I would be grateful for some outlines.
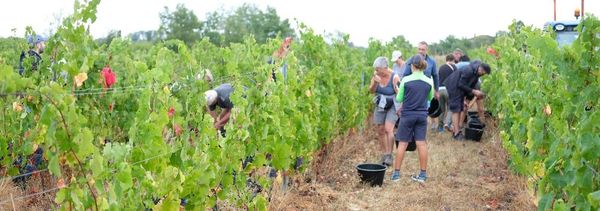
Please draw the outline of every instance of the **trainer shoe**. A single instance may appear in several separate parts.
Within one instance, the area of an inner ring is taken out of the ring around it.
[[[387,154],[383,154],[381,158],[379,163],[383,164],[381,165],[386,165]]]
[[[443,127],[438,127],[438,131],[439,133],[443,133],[444,131],[444,127],[442,126]]]
[[[401,176],[400,171],[393,170],[395,171],[393,172],[391,177],[391,181],[396,182],[400,180]]]
[[[426,183],[424,182],[428,179],[426,178],[428,177],[420,175],[418,176],[412,175],[411,178],[413,181],[421,183]]]
[[[462,130],[461,132],[457,133],[459,134],[453,135],[454,140],[459,141],[461,141],[465,139],[464,135],[462,134]]]
[[[387,154],[383,163],[385,164],[383,165],[391,166],[393,162],[393,158],[392,154]]]
[[[452,132],[451,124],[445,124],[444,127],[447,131]]]

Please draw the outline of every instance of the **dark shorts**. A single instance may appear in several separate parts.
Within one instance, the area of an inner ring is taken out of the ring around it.
[[[406,142],[411,142],[413,139],[413,135],[415,140],[426,140],[427,124],[427,116],[401,116],[396,136],[396,140]]]
[[[463,111],[464,105],[464,99],[465,97],[463,93],[459,91],[455,92],[449,92],[449,96],[448,105],[450,111],[454,113],[457,113]]]

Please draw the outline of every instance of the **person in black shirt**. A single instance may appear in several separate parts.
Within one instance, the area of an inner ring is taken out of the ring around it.
[[[438,121],[438,131],[443,133],[444,128],[451,130],[449,124],[451,120],[451,116],[448,110],[448,102],[449,96],[444,82],[448,77],[452,73],[457,70],[455,63],[455,58],[453,54],[446,55],[446,63],[440,66],[438,75],[439,75],[440,86],[439,89],[440,96],[439,101],[442,111]]]
[[[466,106],[464,104],[465,97],[470,93],[479,98],[483,98],[485,93],[475,88],[480,76],[491,73],[491,69],[489,65],[479,61],[475,61],[461,68],[457,71],[453,72],[445,81],[445,85],[449,95],[449,108],[452,113],[453,131],[453,137],[456,139],[462,139],[463,137],[462,133],[460,133],[460,123],[459,119],[461,114]]]
[[[230,118],[231,110],[233,108],[233,104],[230,99],[230,96],[233,91],[232,84],[226,83],[220,85],[213,89],[205,92],[205,98],[207,105],[208,110],[210,115],[214,118],[214,127],[220,131],[224,137],[224,125],[228,122]],[[218,116],[215,110],[219,106],[222,110]]]
[[[44,51],[46,46],[45,43],[47,41],[46,37],[40,35],[36,35],[34,36],[30,36],[28,39],[29,46],[30,48],[27,53],[23,52],[21,52],[19,63],[19,74],[22,75],[25,73],[25,66],[23,66],[23,63],[29,56],[32,60],[31,67],[30,71],[34,71],[37,70],[38,66],[42,59],[40,53],[41,55]]]

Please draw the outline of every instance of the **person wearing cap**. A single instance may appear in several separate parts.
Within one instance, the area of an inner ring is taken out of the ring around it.
[[[457,48],[453,51],[454,61],[455,64],[459,62],[460,58],[464,55],[465,55],[461,49],[459,48]]]
[[[382,153],[381,163],[390,166],[393,161],[392,153],[393,151],[393,139],[394,135],[393,131],[395,123],[398,118],[396,111],[399,104],[396,100],[395,97],[398,92],[398,88],[396,85],[400,82],[400,77],[392,72],[388,67],[388,62],[386,57],[377,57],[373,64],[375,71],[370,84],[370,92],[376,95],[374,99],[375,107],[373,118],[374,123],[378,125],[378,136],[380,141]]]
[[[38,67],[38,66],[42,59],[40,53],[41,55],[44,51],[46,46],[45,43],[47,40],[47,38],[41,35],[37,35],[33,36],[29,36],[27,40],[29,44],[29,49],[27,53],[23,52],[21,52],[19,63],[19,74],[22,75],[25,73],[25,68],[23,64],[23,63],[26,59],[28,57],[32,58],[31,69],[31,71],[36,71]]]
[[[401,76],[403,75],[404,65],[405,63],[403,59],[402,58],[402,52],[398,50],[394,50],[392,54],[391,60],[393,63],[392,70],[396,75]]]
[[[420,55],[415,55],[411,64],[412,74],[402,78],[396,98],[401,105],[397,112],[400,116],[400,123],[397,131],[396,138],[399,142],[397,150],[397,155],[394,164],[394,170],[391,179],[393,181],[399,181],[401,175],[400,171],[404,155],[409,142],[415,140],[417,148],[419,160],[420,171],[418,175],[414,175],[410,178],[414,181],[422,183],[427,180],[426,170],[427,168],[427,149],[426,144],[427,122],[429,103],[434,98],[434,86],[433,79],[426,76],[423,72],[427,67],[427,63],[424,57]]]
[[[484,98],[484,93],[478,89],[476,87],[480,77],[490,73],[491,69],[489,65],[480,61],[475,61],[452,73],[445,81],[445,85],[449,95],[449,108],[452,113],[452,126],[454,139],[459,140],[464,138],[460,130],[461,125],[460,116],[464,109],[465,96],[471,93],[480,99]]]
[[[230,99],[230,96],[233,91],[232,85],[228,83],[220,85],[213,89],[209,90],[204,93],[207,106],[209,113],[214,119],[214,127],[220,131],[223,136],[225,136],[224,125],[228,122],[230,118],[231,110],[234,106]],[[217,116],[216,109],[217,107],[221,108],[221,113]]]
[[[438,92],[439,84],[437,69],[435,60],[427,54],[428,52],[428,45],[425,41],[421,41],[418,45],[418,55],[419,55],[424,58],[427,64],[427,66],[423,71],[423,72],[427,77],[432,78],[432,79],[434,83],[434,87],[435,97],[439,98]],[[414,61],[412,61],[415,56],[414,56],[407,60],[403,73],[403,77],[408,76],[412,74],[412,70],[411,66],[413,62]]]

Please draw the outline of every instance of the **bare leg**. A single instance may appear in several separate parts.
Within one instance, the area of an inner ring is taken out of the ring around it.
[[[384,125],[384,129],[386,137],[387,138],[385,142],[385,153],[387,154],[391,154],[393,153],[394,139],[394,135],[393,131],[395,123],[396,122],[390,122],[386,121]]]
[[[383,154],[387,153],[387,149],[386,138],[385,128],[383,124],[382,124],[378,126],[378,136],[381,148],[382,154]]]
[[[483,99],[479,99],[479,97],[476,101],[478,113],[479,117],[482,122],[485,120],[484,111]]]
[[[460,115],[463,113],[461,112],[453,112],[452,115],[452,121],[453,135],[457,135],[459,133],[460,129],[460,123],[459,125],[460,119]]]
[[[425,140],[417,140],[416,142],[417,150],[418,150],[420,169],[422,170],[426,170],[427,168],[427,156],[428,158],[427,152],[427,148]]]
[[[396,170],[400,170],[405,152],[408,145],[408,142],[402,141],[400,141],[398,146],[397,151],[396,157],[394,163],[394,169]]]

